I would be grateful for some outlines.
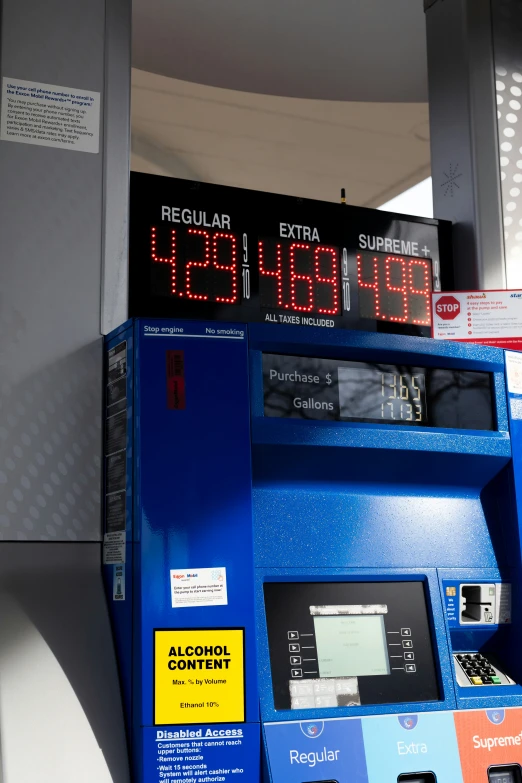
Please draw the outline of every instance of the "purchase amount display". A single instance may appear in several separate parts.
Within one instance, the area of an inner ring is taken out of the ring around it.
[[[130,280],[130,315],[181,317],[275,323],[429,335],[431,324],[431,293],[442,285],[439,243],[440,225],[435,221],[402,218],[378,211],[197,183],[133,173],[131,181]],[[445,266],[451,271],[450,259]]]
[[[488,373],[440,368],[421,367],[282,355],[265,353],[263,357],[264,416],[312,419],[378,424],[449,428],[453,429],[490,430],[496,428],[491,389],[491,377]]]

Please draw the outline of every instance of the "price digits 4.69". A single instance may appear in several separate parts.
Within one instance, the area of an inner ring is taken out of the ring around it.
[[[425,385],[425,377],[421,374],[410,375],[382,372],[381,377],[381,395],[383,399],[381,406],[381,418],[387,420],[402,420],[406,422],[422,422],[424,418],[423,401],[423,396]]]

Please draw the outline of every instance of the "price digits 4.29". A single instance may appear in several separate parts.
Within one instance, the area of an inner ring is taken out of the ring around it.
[[[420,422],[424,419],[423,402],[424,376],[420,374],[404,374],[385,372],[381,373],[381,395],[383,399],[381,406],[381,418],[387,420],[402,420],[406,422]]]

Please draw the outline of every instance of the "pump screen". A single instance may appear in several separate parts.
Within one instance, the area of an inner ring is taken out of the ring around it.
[[[314,616],[314,624],[320,677],[339,677],[385,675],[390,674],[383,615],[350,615],[348,616]]]

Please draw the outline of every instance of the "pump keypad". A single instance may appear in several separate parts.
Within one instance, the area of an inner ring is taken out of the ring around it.
[[[455,664],[457,671],[457,679],[462,680],[458,675],[460,670],[465,676],[465,682],[459,682],[459,684],[468,686],[499,685],[510,684],[510,680],[499,670],[492,664],[486,656],[480,653],[459,653],[454,655]]]

